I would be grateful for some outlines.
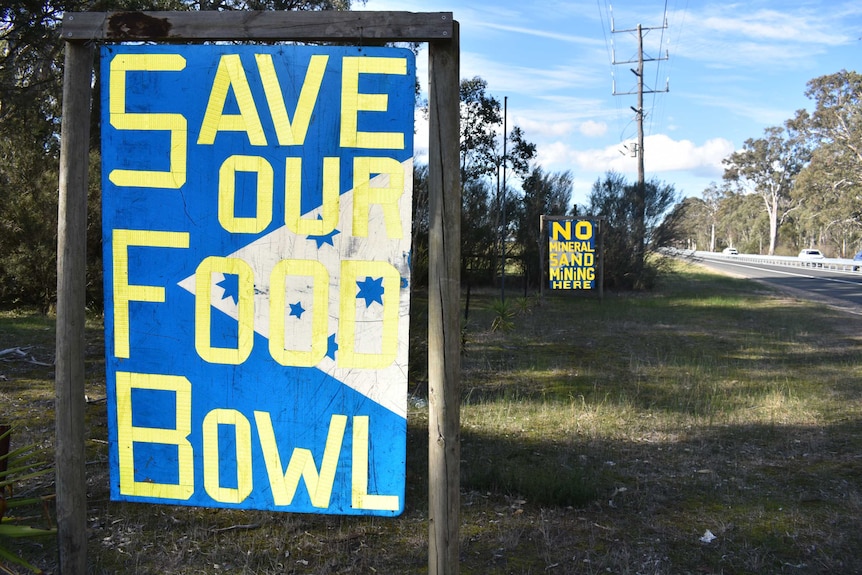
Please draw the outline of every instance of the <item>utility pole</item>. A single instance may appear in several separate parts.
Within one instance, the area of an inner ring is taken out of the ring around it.
[[[652,30],[662,30],[667,28],[666,20],[661,27],[644,27],[639,23],[635,29],[619,30],[614,29],[613,19],[611,19],[611,33],[636,33],[638,45],[637,60],[617,61],[614,51],[612,64],[616,65],[637,63],[637,69],[630,68],[637,78],[637,90],[633,92],[617,92],[614,81],[613,96],[637,94],[637,107],[631,107],[636,115],[638,130],[638,137],[635,149],[630,152],[638,158],[638,175],[637,192],[635,196],[635,208],[634,237],[635,250],[634,259],[638,268],[634,271],[639,277],[643,267],[646,230],[645,225],[645,194],[644,145],[644,120],[645,116],[643,100],[644,93],[652,93],[667,92],[669,88],[669,80],[663,91],[644,87],[644,63],[669,59],[666,51],[664,57],[645,57],[643,45],[644,34]]]
[[[506,168],[508,159],[507,152],[507,103],[508,97],[504,96],[504,101],[503,126],[503,154],[502,171],[503,175],[502,180],[502,204],[501,208],[502,212],[503,228],[501,246],[501,302],[505,302],[505,285],[506,275],[505,271],[506,265],[506,243],[508,227],[507,223],[506,206]]]

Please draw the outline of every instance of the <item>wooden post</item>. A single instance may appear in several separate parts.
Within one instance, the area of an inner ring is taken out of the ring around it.
[[[429,209],[431,216],[429,255],[429,486],[429,574],[455,574],[459,573],[460,471],[460,323],[459,319],[461,198],[459,160],[459,28],[451,13],[365,12],[283,12],[238,11],[232,12],[162,12],[66,13],[61,36],[67,41],[62,136],[58,270],[57,394],[57,484],[61,569],[64,575],[85,573],[85,483],[83,453],[83,366],[86,206],[90,81],[93,51],[79,43],[104,40],[181,42],[208,40],[286,40],[342,42],[383,41],[429,41],[429,97],[430,119],[429,165]]]
[[[58,239],[58,264],[56,348],[55,449],[58,538],[60,570],[64,575],[86,574],[86,480],[84,454],[84,375],[86,252],[88,169],[91,92],[91,79],[93,67],[93,49],[91,45],[66,42],[59,186]]]
[[[545,282],[544,275],[544,245],[547,240],[545,235],[543,234],[544,230],[545,214],[540,215],[538,239],[537,244],[539,255],[539,268],[540,272],[539,276],[540,290],[540,299],[544,299],[544,286]]]
[[[429,244],[429,352],[429,574],[459,574],[460,471],[460,244],[461,194],[459,164],[459,28],[456,21],[451,41],[429,43],[429,205],[430,221]]]

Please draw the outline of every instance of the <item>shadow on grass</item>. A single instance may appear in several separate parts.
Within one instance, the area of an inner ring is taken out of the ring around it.
[[[766,302],[745,282],[692,273],[662,292],[625,296],[608,294],[605,303],[551,299],[516,318],[516,329],[506,334],[488,332],[492,316],[479,293],[473,303],[463,358],[461,477],[461,572],[466,574],[555,573],[862,573],[862,426],[857,343],[834,330],[832,322],[844,322],[830,311],[777,299]],[[405,514],[397,518],[340,517],[116,503],[108,501],[104,403],[88,405],[88,515],[90,573],[240,573],[244,574],[419,573],[427,572],[428,412],[412,407],[408,419]],[[412,333],[410,393],[424,394],[422,329]],[[50,401],[52,384],[37,374],[28,383],[14,382],[17,391],[41,389],[42,401]],[[45,437],[53,430],[50,411],[38,404]],[[88,389],[103,398],[104,379],[88,379]],[[55,550],[48,545],[42,551],[47,566]],[[418,302],[414,308],[419,325],[426,320]],[[708,544],[700,540],[707,529],[717,537]],[[476,420],[479,408],[487,411],[487,421]],[[28,403],[13,397],[16,409]]]
[[[462,459],[462,489],[499,494],[521,498],[539,507],[584,507],[598,497],[602,481],[595,470],[586,465],[572,449],[563,449],[556,443],[537,441],[512,441],[496,436],[471,432],[462,433],[461,455]]]

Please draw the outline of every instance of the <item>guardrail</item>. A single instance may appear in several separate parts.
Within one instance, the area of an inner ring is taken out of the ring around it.
[[[694,258],[733,262],[738,261],[792,267],[813,267],[837,271],[862,273],[862,261],[843,258],[803,259],[793,256],[769,256],[746,254],[733,255],[716,252],[685,250],[670,250],[671,255]]]

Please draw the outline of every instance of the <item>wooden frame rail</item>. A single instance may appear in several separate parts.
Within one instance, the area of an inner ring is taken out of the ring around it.
[[[86,479],[84,469],[84,346],[88,153],[94,42],[148,41],[178,43],[213,41],[319,41],[342,43],[429,42],[429,206],[431,218],[429,272],[429,574],[458,574],[460,503],[460,433],[459,408],[460,366],[460,222],[461,200],[459,168],[459,27],[450,12],[423,13],[354,11],[295,12],[241,11],[233,12],[98,12],[66,13],[60,34],[66,45],[59,188],[56,407],[56,460],[60,571],[65,575],[86,574]]]

